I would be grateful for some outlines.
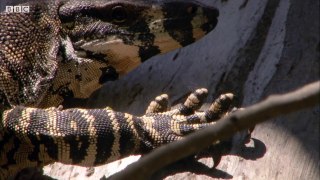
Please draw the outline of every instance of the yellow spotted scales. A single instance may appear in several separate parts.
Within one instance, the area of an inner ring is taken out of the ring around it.
[[[168,95],[160,95],[152,102],[143,116],[138,116],[114,111],[110,108],[96,109],[69,108],[71,102],[84,100],[90,96],[92,92],[101,87],[103,83],[115,80],[124,75],[151,57],[191,44],[212,30],[217,22],[218,10],[193,0],[173,1],[139,0],[134,1],[126,0],[101,0],[93,1],[61,0],[57,1],[30,2],[23,5],[30,6],[30,13],[11,13],[1,12],[0,17],[0,135],[0,179],[6,179],[9,175],[13,175],[25,168],[32,167],[40,167],[55,162],[92,167],[108,163],[133,154],[144,154],[160,146],[180,139],[188,134],[211,124],[225,114],[228,109],[233,96],[229,94],[223,95],[205,112],[197,112],[204,100],[207,93],[206,89],[200,89],[191,94],[183,105],[176,109],[168,110]],[[55,107],[63,105],[64,109]]]

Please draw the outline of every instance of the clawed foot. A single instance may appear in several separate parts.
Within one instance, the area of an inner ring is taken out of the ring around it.
[[[145,130],[150,133],[148,139],[152,139],[148,144],[154,148],[163,144],[169,143],[183,138],[185,136],[193,132],[214,124],[223,117],[240,109],[231,107],[235,96],[231,93],[223,94],[214,101],[206,111],[199,111],[199,110],[205,101],[208,93],[207,89],[202,88],[196,90],[188,96],[185,102],[177,108],[168,111],[169,97],[165,94],[158,96],[151,102],[146,111],[146,114],[142,117],[145,126]],[[232,142],[232,140],[228,140],[220,143],[216,142],[213,144],[215,151],[213,158],[216,166],[219,162],[224,150],[222,149],[231,149],[232,143],[225,143],[229,141]],[[230,145],[230,147],[220,147],[226,144]],[[251,131],[248,131],[248,138],[250,135]]]
[[[151,141],[145,141],[146,144],[152,149],[167,143],[178,140],[193,132],[214,124],[223,117],[238,110],[237,108],[232,108],[231,105],[234,99],[234,95],[230,93],[223,94],[216,99],[210,106],[209,108],[203,111],[199,111],[199,110],[205,101],[208,93],[207,89],[202,88],[196,90],[188,96],[185,102],[177,108],[168,111],[169,97],[165,94],[156,97],[149,105],[144,116],[142,118],[144,125],[145,132],[149,132],[149,133],[146,139]],[[212,157],[214,160],[214,167],[218,164],[224,151],[232,150],[233,144],[233,139],[216,142],[213,142],[211,149],[215,150]],[[247,132],[248,136],[250,136],[250,132]]]
[[[220,119],[224,116],[233,111],[231,109],[231,105],[235,96],[231,93],[223,94],[213,102],[207,110],[203,111],[198,111],[203,104],[206,98],[208,93],[207,89],[202,88],[196,90],[190,94],[184,103],[177,108],[168,111],[168,102],[169,100],[168,95],[165,94],[158,96],[151,102],[146,111],[146,114],[142,118],[143,125],[146,132],[149,132],[150,139],[154,139],[152,142],[148,142],[150,146],[156,147],[173,141],[178,140],[191,133],[195,131],[216,123],[216,121]]]
[[[168,110],[168,102],[169,100],[168,95],[164,94],[156,97],[149,105],[146,111],[146,115],[151,114],[159,113],[165,115],[175,116],[179,122],[196,123],[208,123],[213,122],[218,120],[229,112],[231,112],[231,105],[233,101],[234,95],[231,93],[227,93],[222,95],[213,102],[209,108],[209,109],[203,112],[198,111],[203,104],[207,96],[208,92],[206,88],[202,88],[196,90],[190,94],[184,103],[177,108],[172,110]]]

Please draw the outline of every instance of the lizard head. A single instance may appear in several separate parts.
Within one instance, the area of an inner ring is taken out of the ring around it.
[[[172,50],[189,45],[202,37],[209,32],[216,26],[218,14],[218,10],[193,0],[168,0],[164,1],[154,0],[111,0],[109,1],[77,1],[77,3],[68,2],[59,8],[59,15],[62,23],[66,30],[79,57],[99,60],[104,61],[113,66],[120,75],[125,74],[137,66],[142,62],[158,54],[165,53]]]
[[[116,80],[118,76],[126,74],[144,61],[158,54],[165,53],[172,50],[189,45],[202,37],[211,31],[215,26],[217,22],[218,10],[200,3],[194,0],[101,0],[89,1],[69,0],[61,4],[58,9],[59,18],[61,22],[63,35],[61,40],[64,45],[66,58],[61,58],[68,60],[59,62],[55,79],[46,98],[42,101],[43,103],[50,102],[56,104],[61,104],[61,102],[75,102],[74,99],[86,99],[105,82]],[[49,104],[41,104],[42,107],[47,107]],[[62,103],[67,108],[67,104]]]
[[[92,1],[72,0],[46,1],[46,3],[35,1],[26,3],[30,6],[30,13],[0,13],[0,24],[1,28],[0,39],[0,103],[5,106],[16,105],[24,105],[42,107],[49,107],[58,105],[71,99],[86,99],[94,91],[100,87],[104,82],[117,79],[119,75],[125,74],[136,67],[142,62],[153,56],[193,43],[214,28],[217,22],[218,11],[214,8],[199,3],[195,0],[96,0]]]

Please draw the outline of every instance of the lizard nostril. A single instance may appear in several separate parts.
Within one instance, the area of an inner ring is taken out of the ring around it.
[[[114,22],[117,23],[122,23],[126,21],[128,16],[126,11],[124,7],[120,6],[116,6],[112,8],[111,16]]]

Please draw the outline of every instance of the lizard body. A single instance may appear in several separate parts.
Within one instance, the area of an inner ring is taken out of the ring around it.
[[[194,112],[202,103],[206,90],[199,90],[190,96],[181,108],[168,111],[166,106],[159,102],[159,98],[167,103],[167,98],[160,96],[149,107],[145,115],[140,117],[114,111],[109,107],[102,109],[86,109],[76,108],[63,110],[55,107],[61,104],[66,105],[74,100],[87,98],[106,81],[115,80],[120,76],[124,75],[152,56],[191,44],[212,30],[217,22],[218,12],[215,8],[207,6],[193,0],[170,0],[166,1],[146,0],[131,1],[127,0],[104,0],[90,1],[63,0],[59,1],[29,2],[30,13],[0,13],[0,114],[2,118],[0,125],[0,179],[4,179],[24,168],[29,167],[43,166],[53,162],[86,166],[94,166],[104,164],[134,154],[144,154],[159,146],[182,138],[189,133],[207,126],[224,114],[228,106],[231,95],[222,96],[206,111],[202,113]]]
[[[197,8],[197,4],[191,5],[192,1],[181,2],[169,1],[165,3],[158,1],[79,1],[73,0],[65,2],[61,1],[30,4],[31,10],[30,14],[14,13],[5,13],[1,15],[1,65],[2,73],[0,74],[1,80],[0,96],[5,107],[17,105],[40,107],[49,107],[64,104],[64,99],[84,99],[101,86],[104,82],[117,79],[119,75],[124,75],[150,57],[190,44],[213,29],[217,21],[217,10]],[[114,20],[113,16],[117,18],[128,18],[123,20]],[[17,42],[17,36],[21,42]]]

